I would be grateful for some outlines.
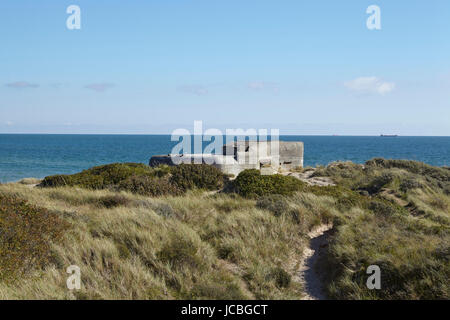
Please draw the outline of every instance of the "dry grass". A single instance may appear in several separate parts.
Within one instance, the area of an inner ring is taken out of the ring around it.
[[[277,217],[270,211],[256,208],[254,200],[248,200],[232,195],[221,194],[204,196],[199,192],[189,192],[185,196],[173,197],[149,198],[120,192],[121,197],[127,199],[126,204],[110,208],[97,205],[105,198],[117,197],[117,193],[104,190],[93,191],[68,187],[58,188],[30,188],[20,184],[0,185],[0,193],[25,199],[31,203],[50,210],[72,225],[62,244],[52,244],[52,262],[43,269],[37,268],[13,284],[0,283],[0,298],[5,299],[238,299],[256,298],[265,299],[295,299],[303,295],[300,283],[280,281],[280,274],[288,273],[293,276],[295,269],[289,269],[290,257],[300,255],[305,244],[298,223],[289,214]],[[81,267],[82,287],[80,291],[68,291],[65,281],[69,275],[64,272],[70,264]],[[233,272],[222,261],[236,266],[241,272]],[[312,214],[301,219],[313,219]]]
[[[333,271],[328,274],[328,285],[329,293],[332,297],[342,299],[450,299],[449,281],[450,277],[449,251],[450,245],[450,197],[448,193],[448,186],[450,175],[446,170],[411,161],[374,159],[361,166],[348,163],[334,164],[321,170],[320,175],[332,177],[336,181],[359,192],[369,192],[371,201],[367,207],[363,205],[353,209],[345,215],[340,216],[324,262]],[[382,290],[370,290],[365,287],[367,276],[365,272],[367,267],[373,264],[381,267]]]
[[[183,195],[152,198],[124,192],[80,189],[75,187],[35,188],[20,183],[0,185],[0,194],[25,199],[31,204],[45,209],[71,225],[60,242],[50,241],[51,259],[47,264],[32,269],[15,282],[0,281],[0,299],[300,299],[305,293],[296,276],[304,248],[308,245],[308,232],[320,224],[334,224],[321,268],[327,277],[327,290],[330,297],[344,299],[448,299],[450,271],[449,256],[450,203],[447,171],[410,162],[376,162],[365,167],[348,163],[318,169],[316,175],[331,177],[340,186],[332,187],[304,187],[302,191],[289,196],[271,195],[256,199],[245,199],[233,193],[214,193],[192,190]],[[367,265],[378,264],[382,271],[382,290],[369,291],[365,286]],[[78,291],[69,291],[66,286],[66,267],[77,264],[81,270],[82,289]]]

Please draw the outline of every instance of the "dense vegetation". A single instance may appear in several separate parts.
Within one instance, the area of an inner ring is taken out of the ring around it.
[[[261,175],[260,171],[255,169],[242,171],[232,184],[233,191],[244,197],[253,198],[260,196],[275,194],[284,195],[291,195],[295,192],[301,190],[304,185],[300,180],[293,177],[278,175],[280,174],[272,175]]]
[[[105,165],[92,168],[73,175],[58,175],[47,177],[38,186],[48,187],[74,186],[89,189],[107,189],[119,191],[127,191],[148,196],[180,195],[187,191],[195,188],[209,190],[217,190],[223,187],[227,177],[220,172],[217,168],[203,164],[196,165],[192,164],[184,164],[175,167],[163,166],[156,168],[152,168],[143,164],[133,163],[115,163],[113,164]]]
[[[362,298],[401,299],[449,299],[450,259],[450,202],[449,193],[450,171],[413,161],[374,159],[362,165],[350,163],[335,163],[316,171],[314,175],[329,176],[340,185],[348,188],[349,192],[353,192],[354,204],[345,214],[336,218],[335,228],[326,257],[328,268],[329,293],[332,297],[348,299]],[[368,290],[365,286],[367,265],[379,265],[382,271],[382,290]],[[341,195],[329,193],[339,203],[342,199]],[[360,194],[366,195],[357,200]]]
[[[50,242],[60,242],[64,231],[68,228],[68,224],[59,218],[57,214],[53,214],[47,210],[32,205],[11,195],[7,196],[0,193],[0,281],[9,281],[16,280],[20,277],[26,275],[32,268],[43,268],[50,262],[51,258]]]
[[[334,227],[318,267],[324,276],[329,298],[349,299],[448,299],[450,271],[449,255],[450,199],[449,190],[450,170],[411,161],[374,159],[363,165],[342,162],[315,169],[314,176],[330,177],[336,186],[310,186],[294,178],[280,175],[264,176],[253,170],[244,171],[233,181],[229,181],[215,168],[203,165],[152,168],[136,164],[116,164],[98,167],[73,175],[47,177],[38,188],[32,188],[25,182],[0,186],[0,298],[127,299],[297,299],[303,297],[304,289],[298,275],[303,249],[309,244],[307,234],[317,226],[332,223]],[[65,267],[78,264],[82,273],[82,290],[67,291]],[[377,265],[381,267],[382,290],[368,290],[366,286],[368,265]],[[212,193],[203,190],[221,190],[226,192]]]

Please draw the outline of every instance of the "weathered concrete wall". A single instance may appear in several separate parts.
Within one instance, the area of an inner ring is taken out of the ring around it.
[[[223,172],[227,174],[237,175],[242,171],[246,169],[261,169],[264,174],[276,173],[279,169],[287,171],[297,167],[303,167],[303,159],[304,147],[303,142],[294,142],[279,141],[275,142],[275,147],[278,143],[279,156],[275,154],[272,155],[271,142],[247,142],[241,143],[233,142],[223,146],[223,155],[176,155],[177,159],[189,163],[189,159],[201,158],[203,163],[211,164],[218,168]],[[154,167],[162,164],[171,165],[175,165],[171,155],[165,155],[163,156],[153,156],[150,160],[149,165]],[[175,160],[177,164],[182,161]]]
[[[245,163],[252,163],[256,160],[252,156],[257,156],[256,162],[267,162],[267,158],[271,160],[274,167],[280,166],[282,169],[289,170],[296,167],[303,167],[304,151],[304,146],[303,142],[292,141],[279,141],[274,143],[278,145],[279,154],[278,165],[272,161],[276,159],[272,153],[271,142],[263,141],[265,142],[250,142],[246,141],[245,143],[241,143],[233,142],[223,146],[223,150],[224,154],[233,155],[237,161],[238,160],[243,157],[243,152],[249,153],[245,157]],[[254,150],[255,146],[257,150]]]
[[[303,142],[288,142],[280,141],[279,149],[280,151],[280,165],[283,170],[290,170],[297,167],[303,167],[304,151],[304,146]]]

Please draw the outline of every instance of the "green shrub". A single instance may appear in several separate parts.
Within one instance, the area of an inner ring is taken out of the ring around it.
[[[450,195],[450,182],[446,182],[448,183],[444,183],[443,182],[442,187],[444,194],[449,195]]]
[[[375,194],[381,191],[381,189],[390,183],[394,180],[395,176],[393,173],[389,172],[383,172],[378,176],[374,177],[367,186],[363,188],[363,189],[367,190],[370,194]]]
[[[68,175],[55,175],[51,176],[45,177],[39,185],[41,187],[52,187],[69,186],[73,186],[73,181],[72,176]]]
[[[38,186],[45,187],[76,186],[89,189],[104,189],[116,185],[132,176],[145,176],[150,177],[154,176],[154,170],[146,165],[137,163],[116,163],[95,167],[72,175],[58,175],[46,177]]]
[[[184,190],[194,189],[195,188],[209,190],[217,190],[222,188],[226,180],[226,176],[217,168],[213,166],[205,164],[180,164],[180,165],[172,167],[170,171],[171,175],[170,181],[175,184],[180,188]]]
[[[402,180],[399,187],[401,191],[406,193],[407,192],[410,190],[420,188],[424,187],[423,186],[417,178],[413,177],[409,177],[403,180]]]
[[[234,260],[234,253],[235,249],[232,245],[228,244],[223,244],[219,246],[217,250],[218,257],[221,259],[226,259],[232,261]]]
[[[158,177],[162,177],[167,175],[170,174],[171,170],[172,167],[163,164],[153,168],[154,172],[154,175]]]
[[[115,163],[96,167],[71,175],[58,175],[46,177],[39,185],[41,187],[50,187],[73,186],[89,189],[103,189],[110,188],[114,190],[124,190],[147,196],[179,195],[187,190],[196,188],[210,190],[217,190],[223,187],[227,177],[218,169],[213,166],[203,164],[199,165],[191,164],[184,164],[173,167],[163,165],[156,168],[152,168],[146,165],[138,163]]]
[[[272,270],[270,276],[273,280],[274,279],[276,284],[278,288],[288,288],[291,282],[291,275],[284,270],[284,269],[280,267],[277,267]]]
[[[103,178],[103,182],[105,186],[113,185],[117,184],[126,179],[132,176],[154,176],[154,170],[150,167],[146,165],[139,163],[115,163],[96,167],[84,171],[79,174],[82,175],[86,174],[89,175],[100,176]]]
[[[278,174],[274,175],[261,175],[260,171],[255,169],[243,170],[233,182],[233,190],[242,196],[250,198],[254,198],[261,196],[273,194],[290,195],[297,191],[304,189],[304,183],[295,177],[287,176],[283,176]]]
[[[132,176],[119,183],[117,189],[127,191],[141,195],[146,196],[154,197],[168,195],[180,195],[184,192],[176,184],[172,183],[168,177],[164,177],[138,176]]]
[[[51,243],[61,241],[65,230],[70,226],[56,215],[49,212],[48,210],[31,205],[23,200],[8,196],[0,195],[0,280],[13,280],[22,275],[35,268],[43,268],[51,259]]]

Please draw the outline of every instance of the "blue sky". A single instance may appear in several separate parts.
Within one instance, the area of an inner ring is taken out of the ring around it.
[[[169,133],[176,128],[192,128],[194,120],[203,120],[205,128],[279,128],[282,134],[320,134],[365,135],[388,133],[407,135],[450,135],[450,0],[419,1],[349,0],[344,1],[258,0],[149,0],[143,1],[93,0],[1,0],[0,5],[0,133]],[[73,3],[81,8],[81,30],[67,30],[66,25],[66,8]],[[373,3],[381,8],[381,30],[368,30],[366,8]]]

